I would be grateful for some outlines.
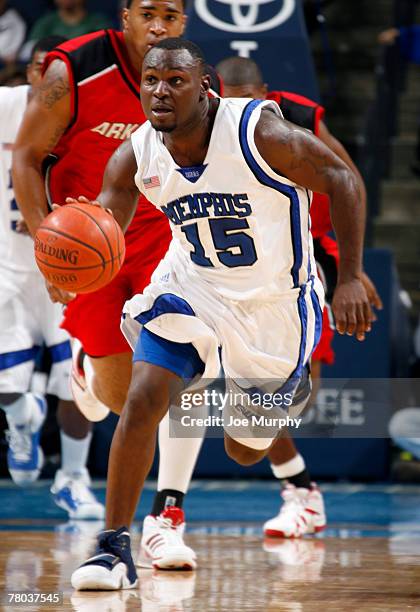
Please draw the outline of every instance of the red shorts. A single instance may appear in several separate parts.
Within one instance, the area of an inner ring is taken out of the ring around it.
[[[68,331],[71,336],[79,339],[86,353],[94,357],[99,357],[132,351],[120,329],[121,314],[125,302],[136,294],[142,292],[147,285],[154,270],[167,251],[171,236],[168,222],[163,215],[159,219],[147,224],[143,231],[137,230],[136,237],[127,242],[125,261],[119,273],[111,283],[102,289],[91,294],[79,295],[67,305],[61,327]]]
[[[328,365],[332,365],[335,360],[335,354],[332,346],[332,342],[334,337],[334,329],[332,321],[332,315],[330,311],[330,307],[326,305],[323,311],[323,325],[320,340],[315,350],[312,355],[312,360],[321,362]]]

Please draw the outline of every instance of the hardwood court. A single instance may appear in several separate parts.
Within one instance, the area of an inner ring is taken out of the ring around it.
[[[186,540],[198,551],[199,569],[195,572],[160,572],[145,570],[140,571],[140,588],[134,591],[99,593],[73,593],[69,580],[71,572],[89,554],[93,539],[80,533],[32,531],[2,531],[0,549],[0,590],[4,592],[21,591],[64,592],[64,602],[56,606],[18,608],[36,610],[76,610],[82,612],[117,612],[125,610],[137,610],[163,612],[197,611],[204,612],[279,611],[283,612],[344,611],[385,611],[420,610],[420,539],[418,535],[410,537],[351,537],[347,539],[332,537],[302,540],[263,540],[259,535],[248,535],[253,528],[236,528],[238,535],[229,535],[225,526],[196,527]],[[134,551],[139,543],[137,535],[134,540]],[[13,605],[5,610],[18,610]]]

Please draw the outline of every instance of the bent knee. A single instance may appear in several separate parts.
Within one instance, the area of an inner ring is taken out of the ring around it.
[[[124,406],[123,414],[125,422],[131,427],[142,427],[146,425],[157,425],[166,413],[169,407],[169,399],[168,395],[162,387],[152,384],[143,384],[139,385],[135,385],[130,388],[127,399]]]
[[[103,386],[96,378],[93,380],[92,389],[93,393],[98,400],[106,406],[113,412],[119,415],[122,411],[127,397],[128,388],[114,388]]]
[[[259,450],[251,448],[239,443],[231,438],[226,436],[225,439],[225,449],[228,456],[242,466],[250,466],[255,464],[265,457],[269,449]]]

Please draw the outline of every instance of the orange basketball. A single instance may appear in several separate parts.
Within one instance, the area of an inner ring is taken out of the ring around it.
[[[87,204],[66,204],[55,210],[46,217],[36,232],[34,244],[36,262],[41,272],[48,281],[59,288],[75,293],[89,293],[104,287],[116,276],[122,265],[125,254],[125,244],[123,232],[113,216],[100,207]]]

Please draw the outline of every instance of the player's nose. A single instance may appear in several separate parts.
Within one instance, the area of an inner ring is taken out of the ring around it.
[[[160,17],[156,17],[151,21],[150,26],[150,32],[154,34],[154,35],[158,37],[163,35],[166,34],[167,29],[165,23]]]
[[[167,95],[168,91],[167,85],[166,81],[162,80],[161,80],[157,82],[154,90],[153,93],[156,97],[161,98]]]

